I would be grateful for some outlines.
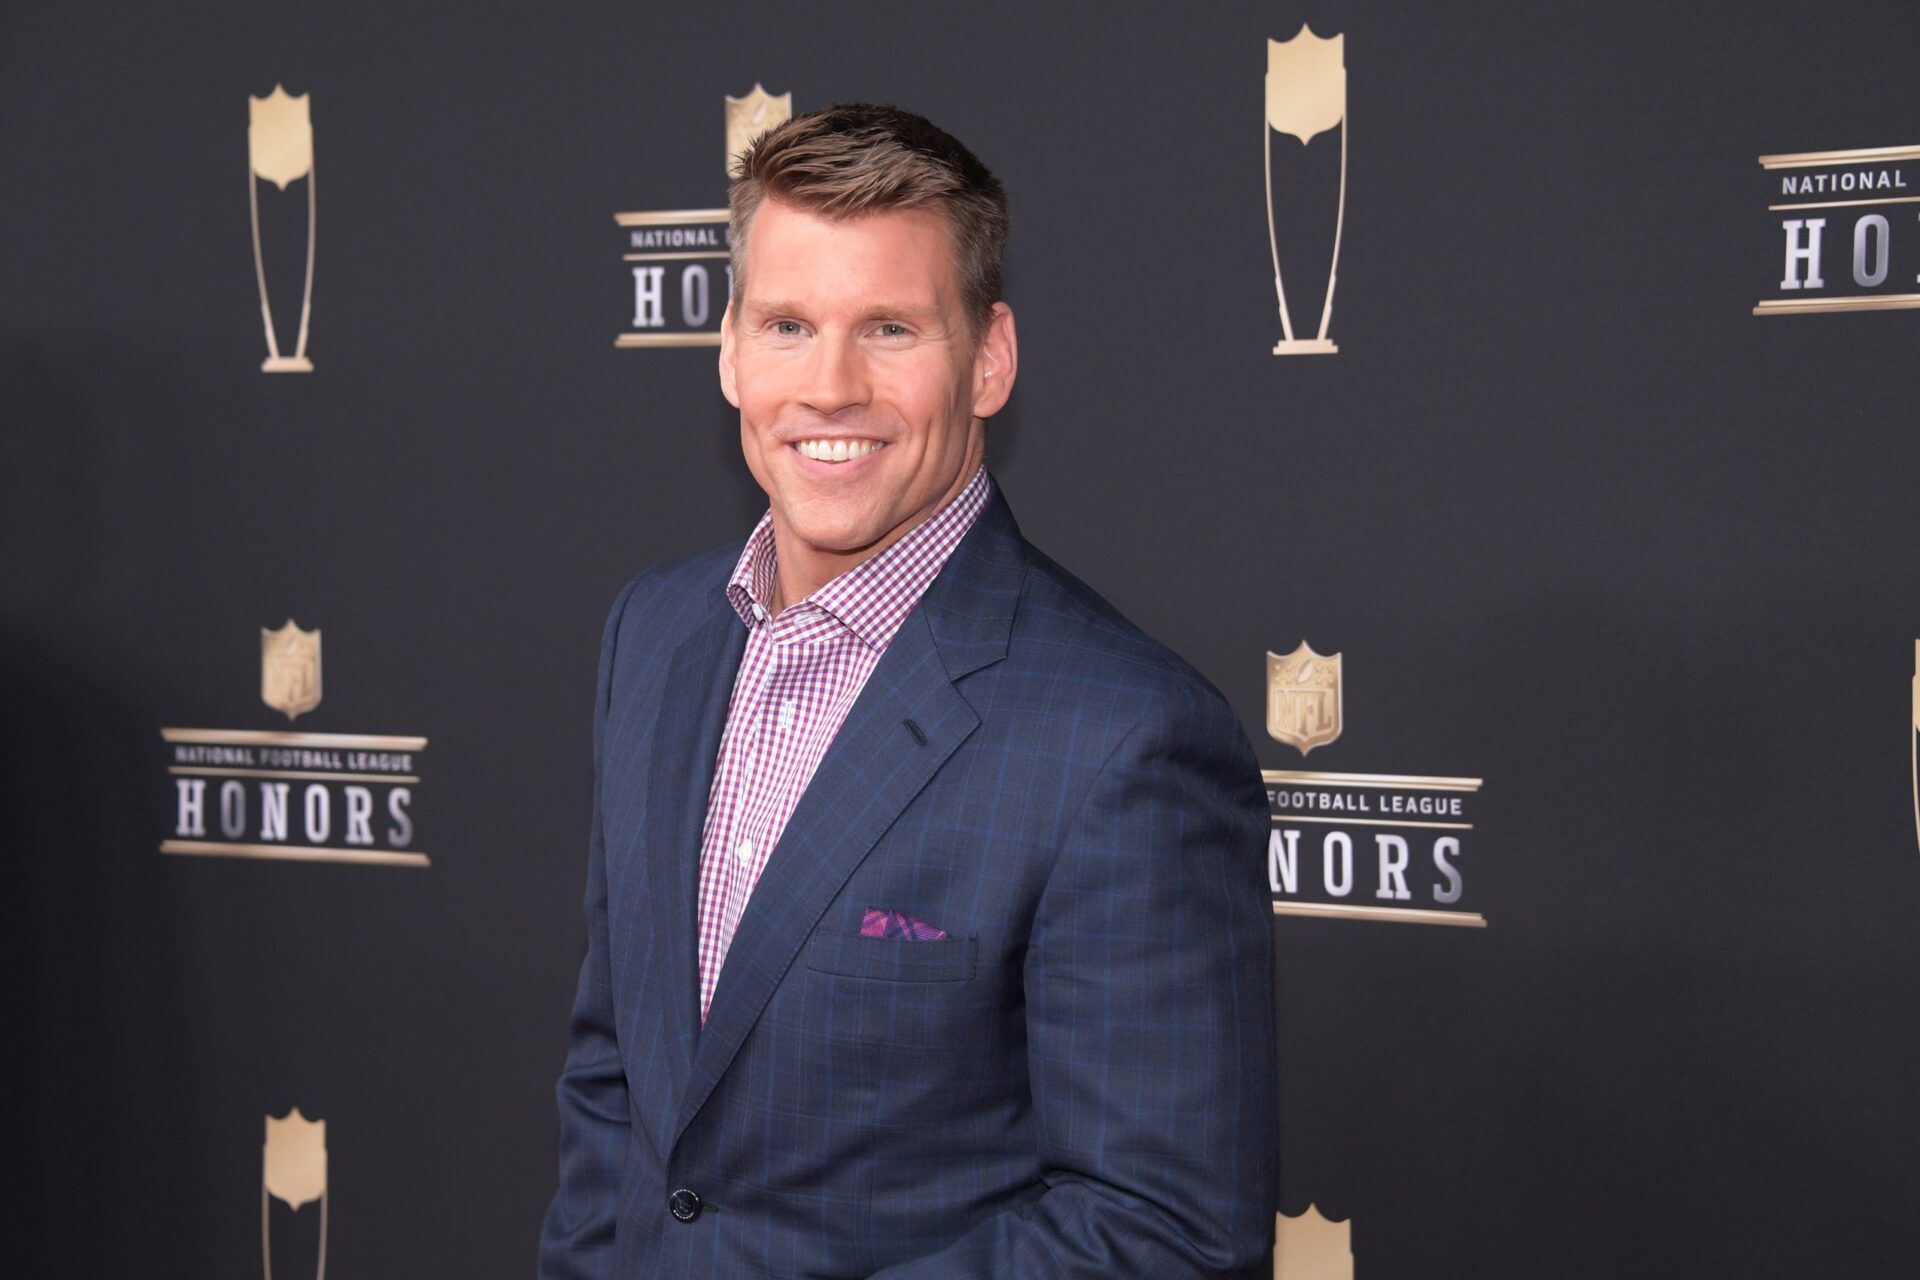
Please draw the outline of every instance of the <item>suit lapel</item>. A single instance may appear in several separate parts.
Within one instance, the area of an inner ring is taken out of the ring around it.
[[[649,771],[647,838],[648,884],[666,888],[648,906],[655,923],[655,976],[664,1005],[672,1097],[682,1096],[699,1030],[697,938],[698,869],[706,809],[732,688],[745,646],[746,628],[726,600],[722,587],[715,587],[716,607],[673,654],[664,686]]]
[[[755,887],[731,943],[697,1044],[674,1135],[674,1142],[703,1106],[826,908],[883,834],[980,723],[980,716],[955,687],[955,680],[1003,656],[1025,564],[1018,529],[996,483],[978,518],[883,654],[809,782]],[[910,718],[922,732],[924,745],[905,726]],[[698,825],[693,836],[697,862]]]

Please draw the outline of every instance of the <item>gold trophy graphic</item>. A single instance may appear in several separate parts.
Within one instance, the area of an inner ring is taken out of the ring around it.
[[[1274,1280],[1354,1280],[1355,1271],[1351,1243],[1351,1220],[1328,1220],[1312,1204],[1298,1218],[1277,1214],[1274,1259]]]
[[[278,83],[267,98],[249,96],[250,205],[254,256],[268,355],[260,368],[269,373],[311,372],[314,367],[306,355],[313,282],[315,211],[313,136],[310,114],[310,95],[291,96]],[[274,326],[263,263],[258,200],[258,180],[271,181],[281,190],[302,177],[307,181],[307,259],[305,283],[297,341],[292,356],[282,356]]]
[[[1337,353],[1338,347],[1328,337],[1344,218],[1347,163],[1346,80],[1343,33],[1321,39],[1305,24],[1290,41],[1267,40],[1268,63],[1265,81],[1265,121],[1263,127],[1263,160],[1266,174],[1267,214],[1275,284],[1283,337],[1273,348],[1274,355]],[[1341,132],[1339,200],[1330,270],[1317,338],[1296,338],[1283,286],[1274,225],[1271,130],[1295,137],[1303,147],[1319,134],[1338,127]]]
[[[328,1205],[328,1177],[325,1120],[307,1120],[295,1106],[285,1117],[266,1116],[261,1188],[263,1280],[272,1280],[270,1205],[277,1198],[296,1213],[304,1206],[317,1200],[320,1204],[316,1280],[323,1280],[326,1255]]]

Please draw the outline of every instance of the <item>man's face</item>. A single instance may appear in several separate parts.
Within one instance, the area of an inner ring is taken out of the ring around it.
[[[1013,376],[1011,315],[1001,303],[978,344],[966,323],[948,225],[939,210],[891,210],[835,222],[769,198],[759,206],[750,225],[743,267],[743,293],[724,321],[720,367],[723,392],[740,411],[742,448],[750,471],[768,495],[783,559],[790,553],[842,570],[904,534],[967,482],[984,453],[984,419],[1002,407]]]

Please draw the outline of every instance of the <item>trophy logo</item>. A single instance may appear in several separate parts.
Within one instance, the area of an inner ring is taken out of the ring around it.
[[[727,136],[725,163],[728,176],[733,179],[739,175],[739,156],[764,133],[788,121],[792,115],[792,93],[772,96],[757,81],[751,92],[739,99],[729,95],[725,97]]]
[[[1311,1205],[1297,1218],[1278,1213],[1276,1220],[1276,1244],[1274,1252],[1274,1280],[1354,1280],[1355,1271],[1351,1245],[1351,1220],[1330,1221]]]
[[[1274,355],[1333,354],[1339,349],[1328,337],[1344,218],[1347,163],[1347,99],[1343,33],[1321,39],[1304,23],[1299,33],[1288,41],[1267,40],[1268,62],[1265,80],[1265,122],[1263,128],[1263,160],[1266,179],[1267,211],[1276,293],[1283,337],[1273,348]],[[1304,147],[1317,136],[1336,127],[1340,130],[1340,182],[1332,256],[1318,335],[1313,338],[1296,338],[1283,285],[1274,224],[1272,140],[1267,130],[1294,137]]]
[[[165,777],[172,817],[159,849],[162,854],[417,868],[431,867],[428,854],[416,847],[418,794],[428,737],[416,735],[298,731],[291,728],[211,728],[161,727],[166,753]],[[293,721],[322,702],[322,631],[303,629],[290,617],[280,629],[260,628],[260,696],[263,704]]]
[[[1297,748],[1303,756],[1338,739],[1342,731],[1342,655],[1318,655],[1305,640],[1286,657],[1267,651],[1267,729],[1272,738]]]
[[[313,278],[315,210],[313,143],[309,95],[291,96],[278,84],[267,98],[249,96],[250,203],[254,256],[268,355],[260,368],[269,373],[312,372],[313,365],[305,354],[309,329]],[[273,182],[279,190],[304,177],[307,188],[307,260],[304,290],[297,341],[292,356],[281,355],[268,295],[260,230],[258,180]]]
[[[1751,308],[1754,316],[1785,316],[1849,312],[1920,309],[1920,292],[1914,292],[1918,237],[1906,233],[1913,224],[1892,207],[1920,201],[1920,144],[1760,155],[1757,159],[1766,176],[1767,210],[1776,224],[1780,256],[1773,257],[1764,276],[1768,293]]]
[[[620,212],[613,215],[623,241],[624,294],[631,313],[625,328],[613,341],[617,349],[641,349],[720,345],[720,326],[732,288],[730,210],[724,206],[716,208]],[[723,166],[729,177],[737,177],[739,156],[764,133],[792,118],[792,92],[774,95],[756,82],[751,92],[739,97],[724,94],[726,138]]]
[[[304,1205],[319,1201],[319,1239],[315,1277],[324,1277],[327,1232],[328,1178],[324,1120],[307,1120],[295,1106],[285,1117],[265,1116],[261,1191],[263,1268],[265,1280],[272,1278],[271,1201],[277,1198],[297,1214]]]
[[[1489,922],[1469,884],[1476,875],[1481,778],[1438,774],[1351,772],[1304,768],[1262,770],[1270,814],[1266,867],[1274,914],[1322,919],[1486,928]],[[1273,738],[1306,754],[1341,737],[1343,729],[1343,655],[1321,655],[1304,641],[1289,655],[1266,652],[1267,730]]]
[[[261,699],[267,706],[285,714],[290,721],[318,706],[322,698],[321,633],[319,629],[303,630],[289,618],[278,630],[261,629]]]

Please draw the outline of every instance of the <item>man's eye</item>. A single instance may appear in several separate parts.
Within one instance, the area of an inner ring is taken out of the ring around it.
[[[878,327],[879,335],[885,337],[894,337],[905,336],[908,332],[905,325],[894,322],[883,322]]]
[[[802,327],[798,322],[790,320],[780,320],[773,323],[773,330],[780,336],[799,336],[802,331]]]

